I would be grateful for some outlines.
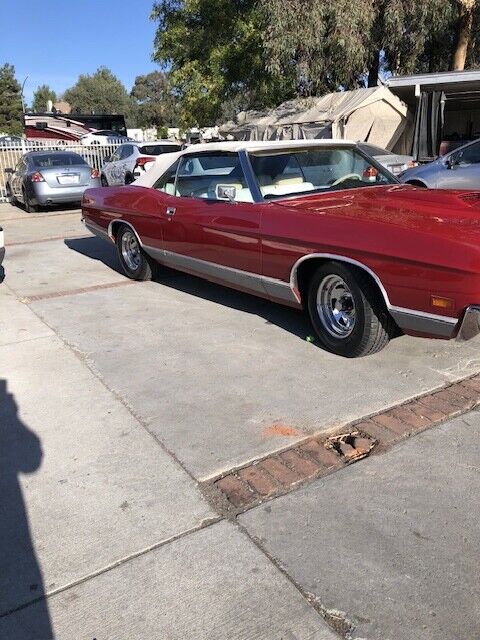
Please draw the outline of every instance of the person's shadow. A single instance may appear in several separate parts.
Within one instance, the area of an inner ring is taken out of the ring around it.
[[[41,466],[42,454],[40,439],[18,418],[18,408],[13,396],[8,392],[6,381],[0,378],[0,638],[11,640],[49,640],[54,638],[45,594],[42,574],[37,560],[31,536],[27,512],[21,489],[19,474],[29,474],[34,472]]]

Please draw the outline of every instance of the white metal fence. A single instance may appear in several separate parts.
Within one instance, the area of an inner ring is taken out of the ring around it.
[[[20,158],[26,153],[32,151],[68,151],[76,153],[82,156],[91,167],[100,170],[105,162],[123,141],[118,142],[111,144],[99,144],[83,145],[77,142],[71,142],[63,140],[49,140],[48,139],[35,141],[27,140],[23,140],[17,144],[6,146],[2,146],[0,139],[0,202],[4,202],[8,201],[6,185],[8,177],[4,170],[8,168],[15,168]]]

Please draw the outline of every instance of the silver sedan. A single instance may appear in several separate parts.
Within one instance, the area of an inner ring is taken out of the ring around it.
[[[12,202],[22,202],[27,212],[35,211],[39,207],[59,204],[80,203],[84,191],[88,188],[100,186],[100,179],[98,170],[90,167],[81,155],[67,151],[33,151],[27,153],[20,158],[15,168],[4,170],[8,175],[8,180],[6,186],[7,194]]]
[[[432,162],[406,171],[399,177],[402,182],[422,187],[442,189],[461,189],[476,190],[480,188],[480,140],[461,146]]]

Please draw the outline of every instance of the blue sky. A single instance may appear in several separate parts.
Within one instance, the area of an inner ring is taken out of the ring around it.
[[[28,74],[24,92],[27,103],[31,102],[33,93],[39,84],[49,84],[58,94],[74,84],[80,73],[92,73],[100,66],[108,66],[130,91],[136,76],[147,73],[158,68],[151,60],[156,25],[148,19],[154,0],[134,0],[130,2],[115,0],[81,0],[75,3],[63,0],[48,0],[44,2],[29,0],[18,0],[14,2],[0,0],[0,65],[9,62],[15,66],[17,78],[21,84]]]

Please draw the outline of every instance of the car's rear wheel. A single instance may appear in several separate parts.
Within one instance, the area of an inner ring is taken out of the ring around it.
[[[128,225],[122,225],[119,229],[116,238],[116,242],[119,258],[123,269],[126,275],[131,279],[144,281],[153,279],[153,264],[143,251],[135,232]]]
[[[389,313],[377,288],[366,274],[360,269],[334,262],[330,262],[319,267],[314,274],[310,282],[308,296],[308,307],[311,320],[322,347],[331,352],[344,357],[360,357],[372,354],[384,348],[395,334],[395,324]]]
[[[106,187],[108,186],[108,182],[104,174],[101,174],[101,179],[100,177],[102,187]]]
[[[25,187],[23,187],[22,192],[23,202],[24,204],[24,208],[27,213],[32,213],[37,211],[37,207],[32,204],[29,197],[28,193]]]
[[[125,185],[128,185],[132,183],[135,179],[132,173],[131,172],[127,172],[125,176]]]

